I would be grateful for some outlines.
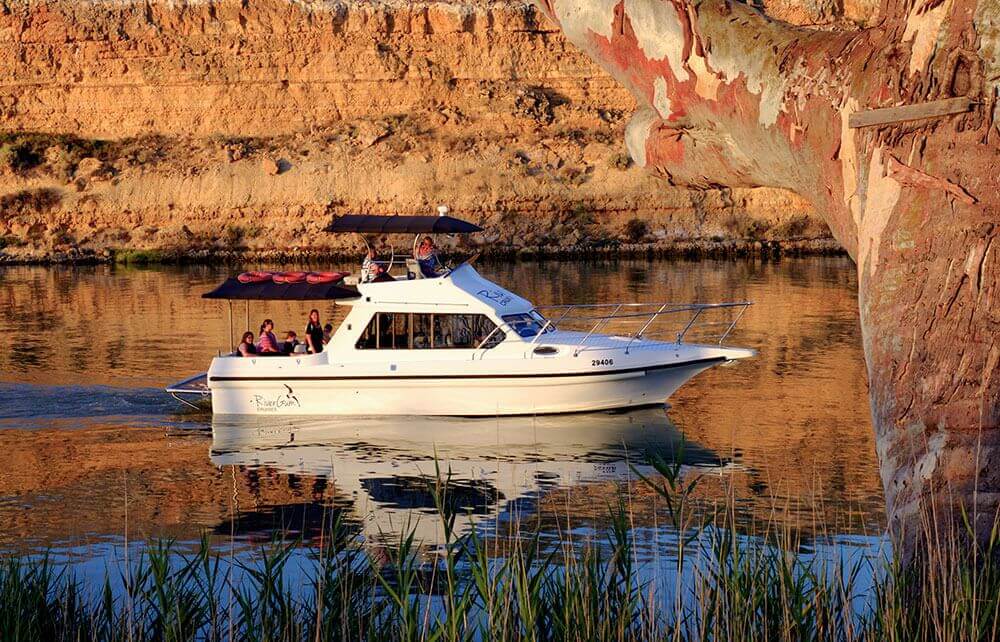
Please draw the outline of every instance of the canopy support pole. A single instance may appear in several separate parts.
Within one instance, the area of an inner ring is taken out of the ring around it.
[[[233,314],[233,310],[232,299],[227,300],[228,305],[229,319],[229,332],[231,345],[231,349],[235,350],[235,344],[233,343],[234,329]]]
[[[250,318],[250,309],[249,300],[246,300],[246,331],[251,331]]]

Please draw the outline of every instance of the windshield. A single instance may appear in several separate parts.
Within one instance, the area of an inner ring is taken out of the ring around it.
[[[533,310],[528,313],[505,315],[501,317],[520,337],[527,338],[534,337],[545,328],[544,333],[555,331],[555,327],[549,323],[546,328],[548,321],[536,311]]]

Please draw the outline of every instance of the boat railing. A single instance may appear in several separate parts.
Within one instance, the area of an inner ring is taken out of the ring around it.
[[[615,336],[627,336],[630,340],[622,347],[627,354],[636,342],[654,332],[662,331],[658,326],[661,322],[672,321],[673,340],[680,345],[690,333],[698,333],[701,341],[723,345],[749,307],[754,303],[748,301],[704,304],[648,303],[573,304],[537,306],[537,310],[549,319],[533,339],[532,344],[537,343],[549,327],[579,326],[584,335],[574,349],[574,355],[589,349],[608,349],[607,343],[603,342],[598,346],[588,344],[594,336],[606,332],[611,326],[624,331],[615,331]]]

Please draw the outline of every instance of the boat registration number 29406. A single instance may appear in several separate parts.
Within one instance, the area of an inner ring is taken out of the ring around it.
[[[596,367],[599,366],[614,366],[614,360],[610,358],[605,359],[592,359],[592,366]]]

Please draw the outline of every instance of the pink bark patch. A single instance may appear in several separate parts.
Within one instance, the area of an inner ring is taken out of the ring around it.
[[[685,155],[685,148],[681,133],[671,129],[662,127],[651,131],[647,139],[645,148],[646,152],[647,164],[657,167],[665,167],[678,166],[683,163]]]
[[[666,82],[666,93],[671,105],[671,114],[662,114],[668,121],[674,121],[686,115],[686,105],[693,101],[703,100],[695,91],[696,75],[689,70],[689,80],[681,82],[675,75],[667,59],[650,60],[640,46],[630,20],[624,9],[624,0],[615,6],[611,39],[595,33],[590,33],[590,40],[601,60],[614,66],[617,75],[636,95],[644,98],[649,105],[653,105],[655,93],[654,83],[657,78],[663,78]],[[686,36],[684,48],[685,56],[689,55],[692,47],[691,39]],[[684,12],[678,10],[678,16],[687,16]]]

